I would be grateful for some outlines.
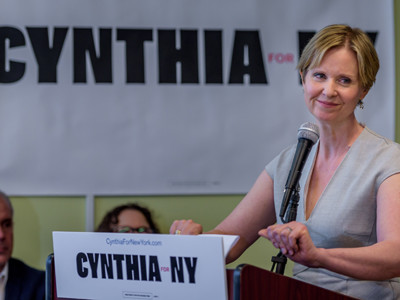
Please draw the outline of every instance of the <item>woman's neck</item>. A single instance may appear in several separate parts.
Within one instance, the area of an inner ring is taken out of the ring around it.
[[[320,125],[319,154],[321,158],[328,159],[334,157],[341,156],[349,150],[351,146],[362,132],[364,128],[362,125],[357,122],[355,124],[344,126],[338,126]]]

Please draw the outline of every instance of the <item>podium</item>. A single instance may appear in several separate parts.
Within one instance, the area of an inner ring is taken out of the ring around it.
[[[229,300],[273,300],[277,299],[282,300],[306,300],[313,299],[336,300],[346,300],[357,299],[339,293],[312,285],[289,277],[271,272],[251,265],[243,264],[234,269],[227,269],[227,283]]]

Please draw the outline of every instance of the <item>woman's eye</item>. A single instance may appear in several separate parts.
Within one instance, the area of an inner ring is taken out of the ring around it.
[[[314,73],[313,76],[318,79],[322,79],[326,77],[325,76],[323,73]]]
[[[346,84],[346,85],[351,83],[351,79],[347,78],[342,78],[339,80],[342,84]]]

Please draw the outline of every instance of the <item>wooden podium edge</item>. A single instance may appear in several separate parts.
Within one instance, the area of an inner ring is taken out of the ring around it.
[[[240,264],[234,269],[227,269],[228,300],[266,300],[270,299],[291,300],[306,300],[313,299],[336,300],[355,300],[357,299],[331,290],[323,288],[286,276],[279,274],[248,264]]]

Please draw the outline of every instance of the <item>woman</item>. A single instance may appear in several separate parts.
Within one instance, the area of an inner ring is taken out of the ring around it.
[[[152,218],[151,213],[148,209],[137,204],[132,203],[129,204],[118,206],[113,209],[106,214],[96,230],[98,232],[108,232],[131,233],[158,233],[160,232],[156,224]]]
[[[368,36],[361,30],[344,25],[332,25],[324,28],[313,37],[305,48],[299,61],[298,68],[302,79],[305,103],[315,118],[320,132],[320,139],[312,149],[300,180],[300,199],[296,221],[284,224],[278,219],[284,187],[293,158],[295,146],[286,149],[267,165],[249,192],[229,216],[210,232],[224,234],[237,234],[241,239],[229,254],[228,262],[235,260],[260,236],[267,238],[285,255],[296,263],[293,272],[294,278],[362,299],[400,299],[400,281],[394,277],[400,277],[400,195],[400,150],[399,145],[380,136],[357,121],[354,112],[357,106],[363,107],[363,100],[374,83],[379,64],[376,52]],[[180,220],[173,223],[170,229],[171,234],[178,230],[185,234],[200,234],[203,228],[190,220]]]

